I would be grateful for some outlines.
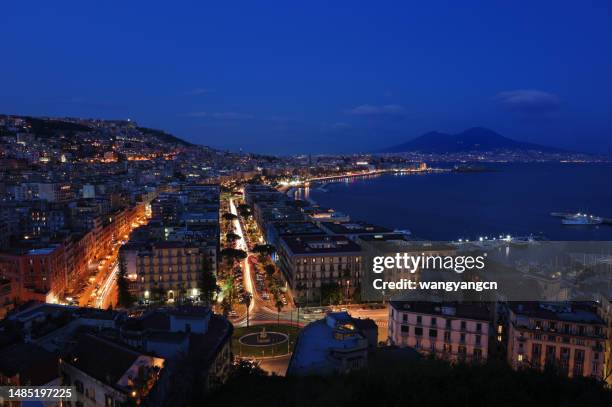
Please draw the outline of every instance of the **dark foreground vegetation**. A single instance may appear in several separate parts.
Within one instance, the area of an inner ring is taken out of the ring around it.
[[[425,359],[400,364],[385,362],[375,363],[367,369],[344,376],[328,377],[284,378],[264,375],[255,369],[241,369],[226,386],[209,396],[208,403],[221,402],[225,405],[238,406],[353,406],[468,406],[472,407],[507,406],[612,406],[612,392],[605,389],[601,383],[584,378],[574,380],[561,377],[554,372],[523,371],[515,372],[502,362],[494,361],[482,366],[460,365],[452,366],[442,361]]]

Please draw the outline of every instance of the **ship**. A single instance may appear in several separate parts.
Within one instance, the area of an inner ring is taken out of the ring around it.
[[[566,216],[561,220],[562,224],[567,225],[598,225],[603,223],[603,218],[597,216],[580,213],[575,214]]]

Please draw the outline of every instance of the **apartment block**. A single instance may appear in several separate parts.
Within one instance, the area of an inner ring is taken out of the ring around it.
[[[485,304],[473,303],[442,303],[411,301],[391,301],[388,306],[389,314],[388,336],[391,344],[401,347],[411,347],[423,354],[432,355],[452,361],[480,362],[487,359],[491,326],[491,311]]]
[[[538,369],[553,368],[559,372],[570,377],[589,376],[599,379],[604,379],[606,331],[605,321],[597,314],[595,303],[575,302],[551,303],[540,302],[508,303],[508,361],[513,368],[529,367]]]

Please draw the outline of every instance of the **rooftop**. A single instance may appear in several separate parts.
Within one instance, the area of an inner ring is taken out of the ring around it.
[[[311,235],[305,236],[284,236],[280,238],[282,239],[293,254],[322,254],[345,253],[353,253],[360,252],[361,250],[360,246],[344,236],[316,235]]]
[[[323,319],[311,323],[304,327],[300,333],[290,364],[288,371],[294,374],[309,374],[313,373],[324,374],[334,373],[336,366],[329,357],[331,349],[349,349],[354,348],[357,350],[363,347],[364,336],[356,329],[354,335],[342,336],[337,336],[333,334],[337,329],[341,329],[348,324],[352,324],[354,320],[347,312],[339,312],[337,313],[330,313]]]
[[[58,376],[58,356],[55,354],[33,344],[25,343],[19,343],[0,350],[0,374],[10,377],[19,374],[21,385],[43,385],[48,383]]]
[[[512,302],[508,304],[512,312],[516,314],[534,318],[562,321],[593,324],[606,324],[598,315],[595,307],[595,303],[581,302],[524,302],[520,303]]]
[[[75,346],[64,360],[90,376],[102,382],[115,387],[125,374],[143,354],[122,344],[117,343],[89,334],[84,334],[78,338]]]
[[[438,315],[446,317],[467,319],[484,321],[488,321],[491,317],[490,310],[486,304],[473,302],[447,302],[443,303],[437,302],[411,301],[390,301],[389,303],[395,310],[400,311],[431,315]]]
[[[313,222],[307,221],[294,221],[290,222],[277,222],[273,225],[279,236],[288,235],[310,235],[308,234],[319,235],[324,234],[324,231]]]
[[[391,233],[392,230],[384,227],[371,224],[364,222],[355,221],[349,223],[327,222],[322,222],[321,225],[323,228],[329,231],[334,234],[374,234]]]

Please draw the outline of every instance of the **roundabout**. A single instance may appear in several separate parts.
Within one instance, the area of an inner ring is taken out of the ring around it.
[[[289,340],[289,336],[287,334],[278,332],[267,332],[264,326],[259,333],[255,332],[246,334],[242,336],[237,340],[243,345],[259,347],[264,347],[281,344]]]
[[[276,357],[286,355],[291,353],[295,344],[298,335],[299,329],[288,325],[264,324],[248,327],[235,328],[232,340],[232,347],[237,357],[262,358]]]

